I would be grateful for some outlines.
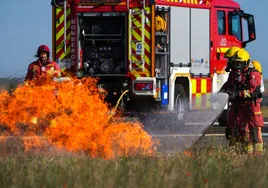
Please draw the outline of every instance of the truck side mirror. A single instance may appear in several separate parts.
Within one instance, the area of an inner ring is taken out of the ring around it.
[[[255,24],[254,20],[254,16],[253,15],[244,13],[243,17],[241,18],[244,18],[246,20],[248,29],[248,39],[249,40],[243,41],[242,46],[245,47],[247,43],[252,41],[256,39]]]

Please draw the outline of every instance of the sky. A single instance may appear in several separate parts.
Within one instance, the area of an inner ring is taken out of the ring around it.
[[[0,65],[0,77],[20,77],[25,75],[27,70],[28,64],[35,60],[34,56],[39,45],[46,44],[51,48],[52,46],[52,34],[51,9],[50,0],[1,0],[0,7],[0,17],[1,21],[0,28],[0,42],[1,40],[0,51],[1,58]],[[247,45],[246,49],[249,51],[252,60],[257,60],[262,63],[263,69],[263,74],[265,79],[268,79],[268,67],[267,56],[268,52],[266,44],[268,43],[268,18],[267,14],[268,0],[235,0],[240,4],[242,9],[247,13],[253,14],[255,18],[256,34],[257,39]]]

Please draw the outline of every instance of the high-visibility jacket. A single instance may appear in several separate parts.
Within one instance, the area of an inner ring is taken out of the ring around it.
[[[38,60],[36,61],[31,63],[28,67],[27,76],[26,74],[25,81],[27,81],[32,80],[37,78],[49,76],[52,77],[60,77],[61,75],[61,70],[58,64],[55,62],[48,60],[48,62],[44,65],[43,66],[40,60]]]

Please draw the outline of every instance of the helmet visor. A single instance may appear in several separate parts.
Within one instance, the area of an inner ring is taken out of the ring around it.
[[[232,64],[234,68],[239,69],[243,68],[245,65],[245,63],[241,61],[233,61]]]

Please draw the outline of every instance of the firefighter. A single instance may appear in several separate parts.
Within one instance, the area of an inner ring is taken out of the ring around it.
[[[224,57],[228,59],[227,66],[225,69],[226,72],[230,72],[232,68],[232,64],[231,61],[232,57],[236,54],[236,52],[240,50],[242,48],[238,47],[234,46],[234,47],[229,48],[226,52],[224,56]],[[259,71],[261,74],[261,92],[263,93],[265,89],[264,86],[264,82],[262,74],[262,69],[261,65],[258,61],[254,60],[253,59],[252,63],[255,69]]]
[[[242,149],[250,155],[255,154],[257,155],[263,153],[263,142],[261,133],[261,129],[264,125],[262,113],[260,104],[262,95],[261,94],[261,73],[255,68],[253,64],[250,60],[250,55],[243,49],[239,49],[234,55],[231,59],[232,69],[229,75],[228,79],[221,89],[221,91],[227,92],[229,95],[229,99],[233,106],[233,111],[230,110],[228,120],[234,119],[233,124],[230,126],[231,140],[234,138],[238,141],[242,143]],[[237,127],[237,134],[235,134],[235,130]]]
[[[26,83],[27,83],[32,80],[43,78],[48,78],[48,77],[52,78],[53,77],[57,77],[57,78],[61,76],[61,71],[59,65],[55,62],[54,62],[49,59],[50,55],[50,51],[49,47],[45,45],[41,45],[37,50],[37,53],[35,57],[36,57],[39,59],[33,62],[28,66],[28,70],[27,74],[25,78]]]

